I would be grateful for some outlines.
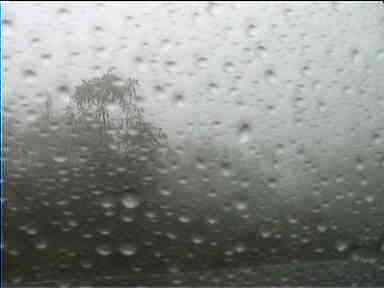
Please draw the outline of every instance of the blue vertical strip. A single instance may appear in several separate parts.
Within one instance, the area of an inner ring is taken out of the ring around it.
[[[4,142],[3,139],[4,125],[5,121],[3,121],[4,113],[3,114],[4,95],[3,84],[4,86],[3,75],[3,3],[0,3],[0,96],[1,108],[0,112],[1,126],[0,130],[1,138],[1,153],[0,157],[1,161],[1,178],[0,182],[1,190],[1,197],[0,195],[1,203],[1,222],[0,224],[1,236],[1,282],[0,287],[5,287],[6,285],[5,281],[6,281],[5,276],[6,272],[5,239],[5,215],[6,201],[4,185],[5,185],[4,172],[4,163],[3,147]]]

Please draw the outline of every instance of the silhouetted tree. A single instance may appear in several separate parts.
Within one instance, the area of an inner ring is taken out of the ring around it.
[[[150,149],[157,148],[153,145],[159,145],[161,140],[165,138],[165,134],[159,129],[144,120],[143,109],[136,102],[137,96],[136,91],[139,84],[138,80],[133,78],[123,79],[112,72],[114,69],[109,69],[104,75],[88,80],[83,80],[82,83],[75,88],[75,92],[72,96],[72,103],[67,109],[74,121],[76,117],[83,119],[91,118],[100,124],[101,138],[101,142],[105,137],[106,130],[113,130],[118,142],[119,149],[124,147],[126,152],[129,148],[140,146],[144,146]],[[117,108],[113,116],[110,110],[112,107]]]

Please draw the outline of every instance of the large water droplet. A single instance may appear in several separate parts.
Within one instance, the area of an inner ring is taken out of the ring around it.
[[[338,241],[336,244],[336,248],[338,252],[345,252],[348,248],[348,243],[344,241]]]
[[[23,75],[25,80],[26,80],[27,83],[32,83],[36,80],[37,76],[37,72],[36,74],[35,70],[29,69],[27,69],[23,71]]]
[[[108,256],[112,254],[112,250],[110,246],[105,244],[103,245],[101,245],[96,248],[97,253],[102,256]]]
[[[239,127],[238,134],[239,138],[239,142],[242,143],[247,143],[250,139],[251,132],[251,128],[249,124],[250,123],[241,123]]]
[[[270,69],[267,69],[264,74],[266,81],[272,84],[275,84],[277,81],[276,76],[274,70]]]
[[[136,208],[140,205],[140,201],[138,197],[136,195],[132,194],[125,194],[121,200],[122,205],[126,208],[128,209],[132,209]]]
[[[137,249],[136,246],[130,243],[126,243],[126,244],[121,245],[119,249],[120,253],[125,256],[131,256],[135,254],[136,254]]]
[[[247,26],[246,32],[248,36],[253,37],[257,36],[258,28],[256,24],[251,24]]]

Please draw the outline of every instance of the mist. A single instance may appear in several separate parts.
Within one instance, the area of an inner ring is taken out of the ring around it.
[[[348,278],[341,272],[332,279],[322,276],[314,280],[303,276],[283,278],[260,278],[258,272],[245,282],[240,281],[242,268],[340,260],[346,266],[382,263],[383,224],[384,152],[383,143],[384,10],[380,2],[329,3],[263,2],[256,3],[224,2],[175,3],[159,2],[110,3],[8,3],[4,5],[5,114],[7,122],[7,168],[9,211],[10,278],[13,283],[41,285],[50,281],[120,285],[222,284],[229,280],[231,285],[326,284],[348,285],[354,283],[378,285],[384,281],[374,276],[381,265],[373,266],[359,279]],[[199,278],[193,274],[200,270],[230,272],[237,275],[230,279]],[[130,279],[117,280],[128,271]],[[93,278],[92,273],[100,274],[100,278]]]

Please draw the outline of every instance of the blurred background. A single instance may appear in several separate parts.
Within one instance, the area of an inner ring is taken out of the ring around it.
[[[384,285],[384,209],[384,148],[383,144],[384,112],[384,6],[380,1],[366,2],[257,2],[135,2],[129,3],[107,2],[4,3],[3,25],[6,129],[7,259],[8,282],[14,286],[70,285],[123,286],[167,286],[346,285],[375,286]]]

